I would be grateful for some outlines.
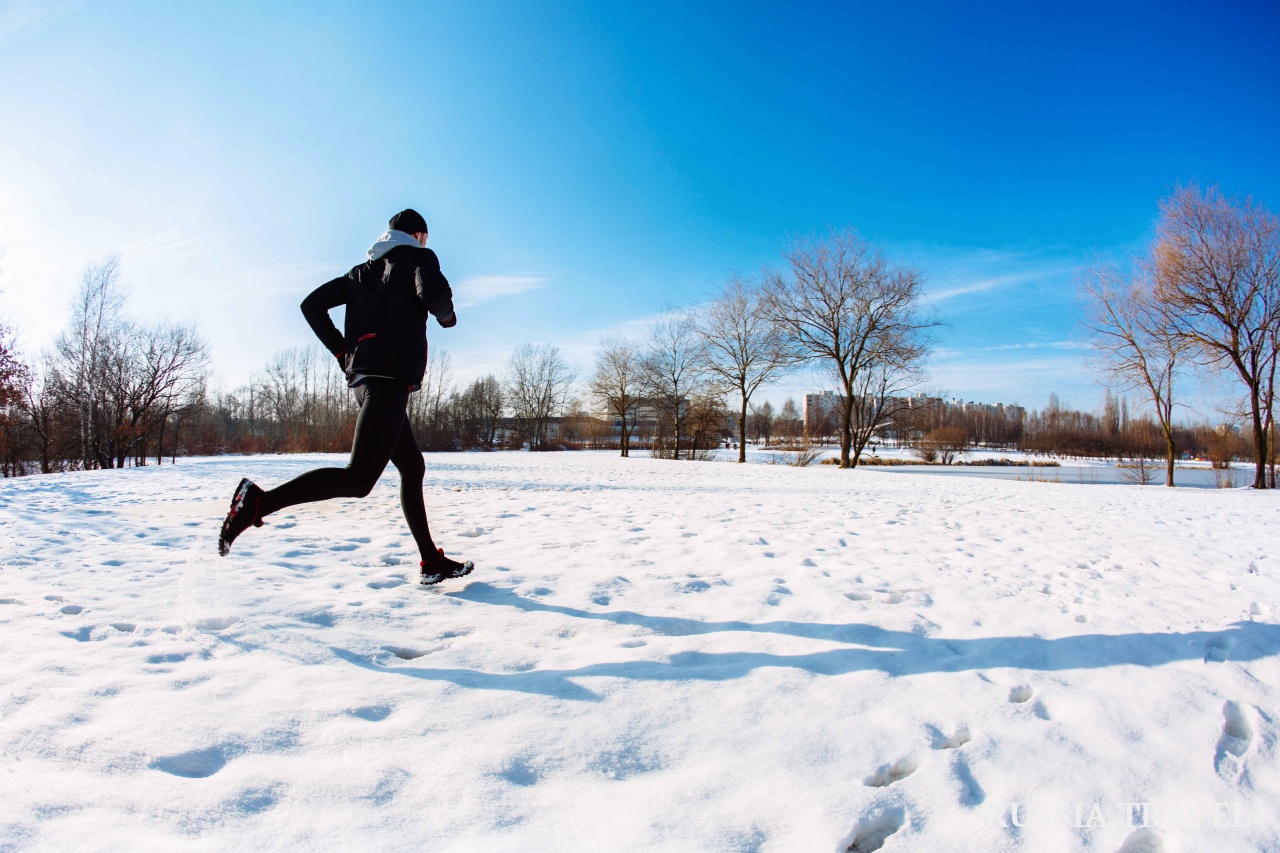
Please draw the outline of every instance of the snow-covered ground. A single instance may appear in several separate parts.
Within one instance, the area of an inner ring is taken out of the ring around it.
[[[229,558],[215,557],[214,532],[241,473],[271,487],[333,456],[186,459],[175,466],[21,479],[0,484],[0,849],[81,850],[822,851],[1244,851],[1280,849],[1280,623],[1277,493],[1015,482],[882,471],[620,459],[609,453],[428,455],[427,499],[440,544],[479,565],[473,576],[427,590],[415,584],[416,552],[400,517],[392,469],[368,499],[294,508],[244,535]]]

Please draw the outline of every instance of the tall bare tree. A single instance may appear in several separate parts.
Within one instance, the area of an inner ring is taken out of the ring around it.
[[[699,316],[698,330],[701,336],[708,371],[737,393],[739,403],[737,420],[739,444],[738,463],[745,463],[748,413],[751,396],[763,385],[777,378],[796,362],[783,329],[765,308],[764,295],[759,285],[735,276],[728,281],[718,295]]]
[[[141,423],[156,441],[157,465],[162,461],[165,430],[171,417],[194,403],[195,396],[202,388],[207,373],[208,359],[207,348],[193,324],[160,323],[142,330],[136,355],[135,382],[131,405],[135,423]]]
[[[687,311],[672,311],[652,323],[649,329],[642,365],[645,394],[657,409],[659,432],[655,437],[655,453],[679,460],[685,447],[690,407],[694,397],[701,391],[706,379],[704,346],[693,317]],[[669,449],[662,447],[668,434],[672,442]]]
[[[1163,436],[1166,466],[1166,487],[1175,486],[1176,443],[1173,420],[1174,386],[1185,344],[1184,339],[1175,333],[1169,305],[1160,299],[1149,261],[1140,261],[1129,275],[1123,275],[1111,264],[1099,263],[1085,270],[1081,288],[1084,324],[1090,330],[1098,367],[1119,382],[1125,390],[1141,389],[1152,403]],[[1118,406],[1108,406],[1116,412],[1108,418],[1108,428],[1117,434],[1121,429]]]
[[[894,422],[910,408],[907,392],[918,384],[920,379],[919,358],[912,357],[900,360],[896,358],[875,361],[856,375],[853,385],[853,404],[851,408],[852,458],[856,462],[877,432]]]
[[[55,346],[58,358],[56,377],[62,395],[76,411],[80,438],[80,463],[86,468],[111,466],[114,446],[110,413],[103,410],[107,405],[105,390],[106,375],[114,363],[118,374],[121,359],[119,353],[125,331],[125,324],[122,314],[126,293],[120,277],[119,258],[112,256],[101,264],[86,268],[79,289],[72,302],[69,327],[58,337]]]
[[[1161,203],[1156,246],[1156,269],[1159,298],[1169,306],[1175,334],[1205,363],[1232,372],[1245,387],[1255,455],[1254,488],[1267,488],[1268,430],[1272,418],[1277,332],[1280,321],[1280,219],[1250,199],[1227,199],[1216,186],[1204,191],[1193,185],[1182,187]]]
[[[928,353],[929,330],[939,324],[923,310],[923,273],[913,268],[889,262],[879,249],[850,230],[834,232],[824,240],[798,244],[786,255],[787,271],[768,273],[766,303],[769,314],[784,330],[799,358],[825,364],[834,371],[842,396],[838,428],[841,449],[839,467],[856,467],[861,447],[855,448],[855,411],[861,392],[886,383],[901,384],[889,377],[909,375]],[[881,370],[882,382],[868,381],[867,371]]]
[[[448,352],[441,349],[429,353],[429,359],[420,390],[410,396],[407,411],[407,415],[420,448],[424,450],[451,450],[462,449],[455,446],[448,424],[448,402],[454,390],[451,357]]]
[[[5,476],[23,474],[23,419],[20,413],[24,392],[31,378],[30,370],[20,357],[14,342],[12,329],[0,318],[0,458]],[[3,249],[0,247],[0,262],[3,262]]]
[[[568,402],[576,375],[564,361],[558,348],[549,344],[524,344],[514,350],[508,362],[506,377],[506,396],[515,416],[529,441],[531,450],[546,449],[548,441],[548,426],[551,418]]]
[[[630,440],[638,418],[640,410],[645,401],[642,384],[643,376],[641,357],[631,342],[621,338],[610,338],[601,342],[601,348],[596,357],[595,370],[589,384],[589,394],[609,416],[619,418],[621,457],[628,457]]]

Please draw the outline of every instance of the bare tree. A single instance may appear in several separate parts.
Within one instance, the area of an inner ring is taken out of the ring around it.
[[[265,416],[267,452],[296,452],[302,449],[300,439],[306,428],[305,420],[309,378],[309,354],[303,348],[291,348],[274,354],[262,374],[255,379],[256,397],[255,403],[263,408]]]
[[[750,423],[752,436],[758,444],[768,447],[773,437],[776,421],[772,404],[767,400],[759,406],[751,406]]]
[[[1084,324],[1091,332],[1098,366],[1128,389],[1141,388],[1151,401],[1164,439],[1166,486],[1174,487],[1176,452],[1173,418],[1175,381],[1186,340],[1175,332],[1169,304],[1160,299],[1148,262],[1137,264],[1133,274],[1124,277],[1112,266],[1100,263],[1086,270],[1080,290],[1084,300]],[[1109,428],[1118,434],[1122,426],[1117,409],[1116,414],[1109,418]]]
[[[595,370],[589,385],[589,392],[600,407],[610,416],[619,419],[621,456],[628,457],[631,434],[635,427],[641,407],[645,401],[642,385],[643,374],[640,356],[629,341],[619,338],[611,338],[603,341],[596,358]]]
[[[55,359],[52,352],[46,351],[35,369],[31,371],[24,386],[21,406],[27,423],[27,427],[33,438],[33,448],[39,460],[40,472],[46,474],[64,470],[79,451],[75,426],[76,420],[65,399],[59,392]]]
[[[101,264],[89,267],[84,274],[80,288],[72,302],[70,324],[55,343],[58,360],[55,373],[60,393],[75,410],[79,428],[81,465],[86,468],[111,466],[112,454],[108,451],[112,446],[110,413],[102,411],[106,403],[104,391],[105,377],[111,363],[120,364],[119,349],[125,326],[122,314],[125,291],[120,279],[119,258],[112,256]]]
[[[1270,425],[1280,311],[1280,219],[1250,199],[1228,199],[1214,186],[1203,192],[1195,185],[1183,187],[1161,203],[1161,214],[1157,229],[1156,264],[1159,298],[1169,306],[1174,332],[1204,363],[1232,371],[1245,386],[1255,450],[1255,488],[1267,488],[1268,432]]]
[[[800,412],[794,400],[789,397],[783,404],[775,421],[777,430],[783,438],[792,443],[799,439],[803,430],[803,424]]]
[[[508,361],[506,379],[506,395],[515,416],[529,442],[531,451],[545,449],[548,445],[548,427],[550,420],[567,403],[576,376],[564,361],[558,348],[549,344],[525,344],[516,348]]]
[[[877,248],[849,230],[833,233],[826,240],[799,244],[787,254],[788,274],[775,272],[768,274],[766,303],[769,314],[783,328],[799,358],[828,364],[837,376],[842,394],[838,431],[841,445],[840,468],[856,467],[861,447],[855,449],[855,407],[868,370],[879,369],[889,375],[907,375],[924,358],[929,344],[928,331],[938,323],[923,312],[922,304],[923,274],[915,269],[890,263]]]
[[[411,395],[406,412],[420,449],[436,451],[463,449],[457,446],[449,424],[448,402],[453,392],[452,360],[447,351],[438,350],[429,354],[429,359],[420,390]]]
[[[170,419],[194,403],[195,395],[202,389],[208,366],[207,348],[193,325],[162,323],[143,330],[137,355],[136,382],[131,406],[135,423],[141,423],[156,440],[157,465],[162,461],[165,430]]]
[[[456,428],[465,446],[492,448],[495,442],[496,434],[503,407],[503,395],[501,385],[495,376],[490,375],[475,380],[460,394],[453,395],[452,404],[457,421]]]
[[[935,428],[919,440],[916,452],[924,461],[932,463],[936,461],[943,465],[952,465],[968,445],[968,432],[961,426],[949,425]]]
[[[655,321],[649,329],[646,352],[642,360],[644,393],[657,409],[659,431],[655,438],[654,454],[679,459],[687,436],[689,411],[693,397],[702,390],[705,382],[705,358],[702,340],[693,318],[686,311],[673,311]],[[669,434],[672,443],[667,447],[666,440]]]
[[[21,409],[24,391],[30,380],[30,370],[20,357],[13,340],[12,329],[0,320],[0,462],[5,476],[16,476],[24,473],[23,450],[23,419]]]
[[[852,457],[855,463],[877,432],[886,428],[910,408],[907,391],[918,384],[920,376],[917,357],[895,358],[878,360],[867,366],[855,377],[853,385],[853,405],[851,409]]]
[[[698,319],[708,371],[737,393],[739,404],[737,421],[739,444],[738,463],[745,463],[748,410],[751,397],[759,387],[778,377],[796,362],[782,329],[765,309],[763,293],[758,285],[735,277],[731,278]]]

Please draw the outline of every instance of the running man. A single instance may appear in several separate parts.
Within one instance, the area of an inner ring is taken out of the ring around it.
[[[401,508],[420,552],[421,583],[429,585],[471,573],[474,563],[450,560],[432,541],[422,492],[425,466],[405,413],[410,394],[421,386],[427,362],[426,323],[430,312],[445,329],[456,325],[451,289],[434,252],[426,247],[429,229],[422,216],[410,208],[391,217],[389,228],[368,250],[368,261],[313,291],[301,304],[302,313],[321,342],[342,364],[359,406],[350,459],[345,468],[317,468],[267,492],[246,478],[237,487],[219,537],[219,555],[227,556],[235,539],[251,526],[261,527],[266,516],[293,505],[337,498],[367,497],[390,460],[401,474]],[[346,305],[345,334],[339,332],[327,312],[338,305]]]

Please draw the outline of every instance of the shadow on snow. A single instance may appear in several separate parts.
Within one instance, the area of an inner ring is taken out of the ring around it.
[[[599,663],[573,669],[489,673],[476,670],[378,666],[366,657],[333,647],[336,656],[367,669],[481,689],[508,690],[586,701],[600,700],[600,696],[569,679],[599,677],[663,681],[701,680],[720,681],[738,679],[761,667],[790,667],[825,676],[875,670],[893,676],[1006,668],[1047,671],[1098,668],[1120,665],[1157,666],[1184,660],[1255,660],[1280,653],[1280,625],[1241,621],[1224,630],[1175,633],[1085,634],[1049,639],[1034,637],[1000,637],[961,639],[930,637],[860,623],[832,624],[783,621],[756,623],[736,621],[709,622],[620,611],[595,612],[544,603],[486,583],[473,583],[450,596],[469,601],[643,628],[665,636],[687,636],[724,632],[769,633],[844,643],[853,647],[792,655],[757,652],[710,653],[695,651],[678,652],[664,662],[646,661]]]

